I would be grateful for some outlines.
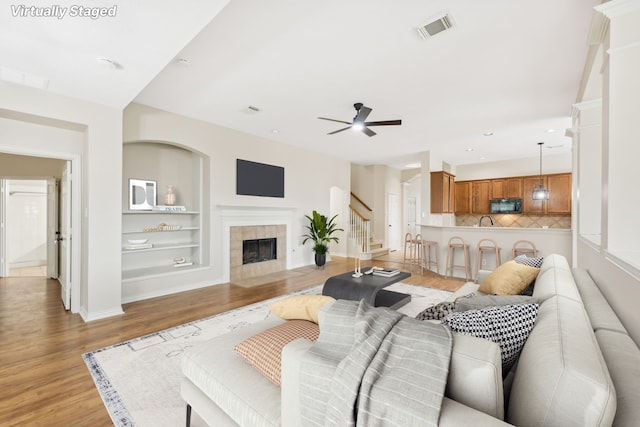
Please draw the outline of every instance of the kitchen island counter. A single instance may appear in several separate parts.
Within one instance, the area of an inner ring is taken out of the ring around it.
[[[471,268],[475,276],[476,246],[481,239],[488,238],[495,240],[501,249],[501,258],[503,263],[512,259],[511,252],[514,243],[519,240],[527,240],[534,243],[538,251],[538,256],[543,256],[555,253],[565,256],[568,260],[572,260],[572,229],[544,228],[499,227],[487,226],[480,227],[474,226],[453,226],[419,225],[419,229],[423,239],[438,242],[440,262],[440,274],[445,274],[446,251],[449,239],[455,236],[463,238],[470,246]],[[495,269],[495,261],[492,257],[485,254],[486,265],[484,269]],[[455,277],[464,277],[460,271],[455,271]],[[459,264],[462,258],[459,254],[455,263]]]

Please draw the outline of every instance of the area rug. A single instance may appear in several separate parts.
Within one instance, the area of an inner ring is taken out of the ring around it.
[[[308,289],[246,306],[193,322],[84,354],[83,358],[91,374],[115,426],[120,427],[171,427],[185,425],[185,403],[180,396],[181,356],[186,349],[198,343],[274,316],[267,308],[274,302],[292,295],[309,294],[320,294],[322,287],[316,286]],[[413,300],[398,311],[413,317],[423,309],[446,299],[452,292],[398,283],[385,289],[411,294]],[[207,426],[195,413],[191,427]]]

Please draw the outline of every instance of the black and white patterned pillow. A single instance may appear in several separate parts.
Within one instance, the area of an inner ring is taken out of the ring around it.
[[[496,307],[488,307],[484,309],[453,313],[442,320],[443,324],[449,326],[453,331],[489,340],[498,344],[501,350],[503,375],[506,375],[517,360],[522,349],[535,323],[539,306],[538,304],[520,304],[516,305],[507,305]]]
[[[543,261],[543,257],[528,257],[525,255],[519,255],[513,260],[517,263],[525,265],[536,268],[541,268]]]
[[[419,320],[440,320],[450,314],[454,312],[455,308],[455,302],[443,302],[427,308],[414,317]]]

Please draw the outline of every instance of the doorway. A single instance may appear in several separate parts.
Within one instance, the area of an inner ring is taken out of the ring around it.
[[[4,223],[5,228],[4,243],[5,276],[10,277],[22,276],[39,277],[46,277],[48,261],[47,240],[47,224],[48,220],[47,199],[47,181],[42,179],[6,179],[4,183],[5,218]]]
[[[71,205],[71,166],[80,159],[67,160],[7,153],[0,153],[0,170],[7,175],[0,177],[1,196],[0,201],[0,277],[30,277],[53,278],[60,282],[61,297],[66,310],[72,309],[72,292],[77,296],[77,290],[71,286],[72,269],[70,264],[72,247],[78,243],[71,243],[71,220],[77,214]],[[74,308],[80,306],[77,298]]]

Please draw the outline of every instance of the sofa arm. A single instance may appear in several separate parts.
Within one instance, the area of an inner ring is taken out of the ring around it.
[[[438,426],[441,427],[475,427],[479,426],[486,427],[503,427],[512,425],[503,421],[464,405],[460,403],[445,397],[443,401]]]
[[[504,407],[504,397],[502,377],[502,364],[500,347],[495,343],[487,340],[461,334],[453,333],[453,344],[451,361],[445,395],[454,400],[498,419],[504,419],[505,414]]]
[[[299,384],[301,357],[314,343],[303,338],[292,341],[282,349],[281,366],[281,427],[296,427],[301,426],[299,392]]]

